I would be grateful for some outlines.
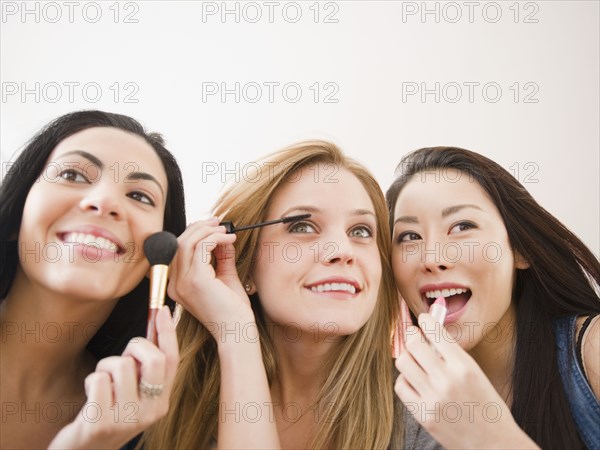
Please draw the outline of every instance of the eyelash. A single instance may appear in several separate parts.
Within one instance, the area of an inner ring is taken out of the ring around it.
[[[307,233],[307,231],[301,232],[303,231],[297,231],[297,227],[303,225],[312,228],[314,233],[316,231],[316,227],[310,222],[301,221],[299,222],[294,222],[289,226],[288,231],[292,233]],[[358,225],[350,230],[350,234],[351,233],[356,230],[366,230],[369,236],[354,236],[352,237],[365,238],[369,238],[373,237],[373,232],[370,226],[364,225]]]
[[[396,240],[399,243],[405,242],[422,239],[421,236],[416,233],[412,231],[407,231],[399,234]],[[417,239],[411,239],[405,240],[404,238],[411,235],[417,236]]]
[[[68,182],[75,183],[80,183],[83,181],[75,181],[78,176],[82,178],[85,183],[90,183],[89,179],[81,172],[73,169],[66,169],[61,171],[58,176]],[[140,191],[134,191],[127,194],[127,198],[128,197],[140,203],[148,205],[155,206],[154,201],[146,194]],[[75,176],[75,179],[72,179],[71,176]],[[68,177],[65,175],[69,175]]]
[[[298,226],[304,226],[309,227],[313,229],[313,231],[315,230],[315,226],[309,222],[301,221],[297,221],[299,222],[294,222],[288,227],[288,231],[292,233],[307,233],[307,231],[297,231]]]
[[[417,240],[421,240],[423,238],[419,234],[413,231],[406,231],[399,234],[396,240],[397,243],[406,242]],[[449,232],[452,232],[453,229],[459,226],[466,226],[468,227],[457,231],[468,231],[466,230],[477,228],[475,224],[469,221],[462,221],[457,223],[456,223],[451,226]],[[416,239],[405,239],[406,237],[411,235],[416,237]]]
[[[75,175],[75,177],[79,176],[84,179],[85,183],[89,183],[88,179],[84,174],[79,171],[72,169],[66,169],[62,171],[61,171],[58,176],[63,179],[70,182],[80,182],[82,181],[78,181],[67,178],[65,175]]]
[[[368,236],[356,236],[354,237],[365,238],[369,238],[373,237],[373,233],[372,228],[366,225],[357,225],[357,226],[351,229],[350,231],[351,233],[356,230],[366,230],[368,234]]]
[[[128,197],[133,198],[132,199],[141,203],[146,204],[153,206],[155,206],[155,204],[153,200],[147,195],[142,192],[138,191],[134,191],[132,192],[127,194]],[[147,200],[146,201],[140,200],[133,197],[138,195],[143,197]]]
[[[451,231],[458,226],[466,226],[469,228],[458,230],[461,231],[466,231],[466,230],[470,229],[477,228],[477,226],[473,223],[469,221],[462,221],[453,225],[450,229],[450,231]]]

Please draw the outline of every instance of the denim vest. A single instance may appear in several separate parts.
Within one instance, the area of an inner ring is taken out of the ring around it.
[[[577,360],[575,340],[576,322],[577,316],[570,316],[556,320],[555,327],[558,355],[558,365],[564,389],[576,427],[583,442],[590,449],[600,449],[600,404],[585,377],[584,373]]]

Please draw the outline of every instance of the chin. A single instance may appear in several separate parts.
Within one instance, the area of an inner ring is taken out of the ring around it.
[[[105,279],[98,279],[98,275],[94,277],[81,274],[79,276],[57,277],[47,284],[53,291],[70,298],[75,298],[87,301],[109,301],[120,298],[132,290],[136,286],[132,286],[125,291],[121,283]]]

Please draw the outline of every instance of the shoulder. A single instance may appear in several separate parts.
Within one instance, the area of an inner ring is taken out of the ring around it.
[[[596,315],[591,320],[584,332],[582,339],[581,353],[585,374],[589,384],[595,394],[596,398],[600,399],[600,315]],[[576,325],[576,335],[578,336],[587,317],[583,317],[578,318]]]

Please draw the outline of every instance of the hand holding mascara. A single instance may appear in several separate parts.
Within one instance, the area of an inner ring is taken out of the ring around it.
[[[158,344],[155,320],[158,312],[164,304],[165,294],[168,276],[169,266],[177,250],[178,245],[176,237],[168,231],[161,231],[153,234],[146,239],[143,246],[145,254],[151,265],[150,274],[150,288],[147,333],[147,339],[156,344]]]

